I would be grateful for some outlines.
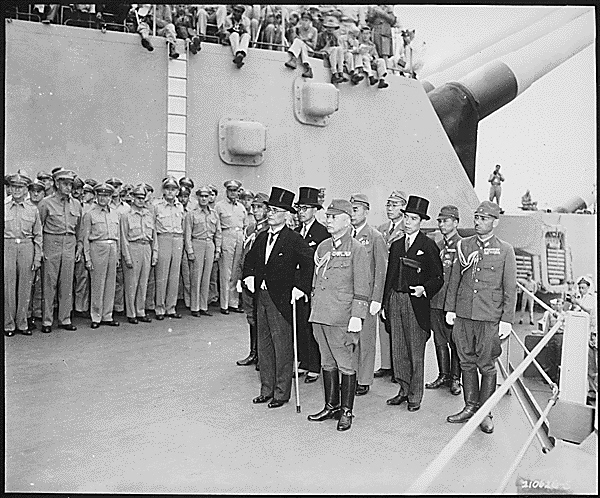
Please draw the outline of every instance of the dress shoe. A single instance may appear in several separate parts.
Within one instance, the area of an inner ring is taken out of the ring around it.
[[[278,408],[282,406],[288,402],[286,401],[273,399],[268,405],[268,408]]]
[[[387,88],[389,86],[387,82],[386,83],[384,79],[380,79],[379,81],[378,88],[380,89]]]
[[[494,429],[494,425],[492,419],[493,416],[490,414],[483,419],[479,426],[482,432],[489,434],[493,433]]]
[[[387,376],[392,374],[392,369],[381,368],[374,373],[374,377],[378,378]]]
[[[221,314],[226,315],[230,314],[228,309],[221,308],[220,310]]]
[[[238,313],[244,313],[244,312],[243,308],[240,308],[230,307],[227,309],[231,312]]]
[[[311,67],[307,64],[305,64],[305,70],[302,74],[302,77],[308,79],[313,78],[313,72]]]
[[[91,327],[92,329],[96,329],[100,327],[100,322],[91,322],[90,328]]]
[[[201,50],[201,39],[199,36],[195,36],[192,40],[192,43],[198,52],[199,51]]]
[[[201,316],[199,311],[191,311],[191,316],[198,317],[200,317]]]
[[[353,415],[351,410],[343,408],[342,407],[340,417],[338,421],[337,428],[338,431],[345,431],[351,428]]]
[[[370,386],[368,385],[358,385],[355,394],[358,396],[366,395],[369,391],[370,390]]]
[[[77,327],[71,324],[61,324],[60,323],[59,328],[64,330],[73,331],[77,330]]]
[[[148,39],[142,39],[141,42],[142,46],[150,52],[154,50],[154,48],[151,43]]]
[[[26,330],[18,330],[19,333],[23,335],[32,335],[32,331],[28,329],[24,329]]]
[[[213,316],[212,313],[207,312],[209,311],[200,310],[199,313],[199,315],[204,316]]]
[[[52,329],[51,330],[51,326],[42,326],[41,331],[43,333],[51,333]]]
[[[290,69],[296,69],[297,67],[297,63],[294,57],[284,63],[284,66]]]
[[[428,383],[425,384],[425,388],[428,389],[437,389],[443,386],[445,386],[449,385],[449,383],[450,379],[449,379],[447,374],[441,373],[440,373],[437,378],[437,379],[432,382]]]
[[[399,394],[394,397],[387,400],[386,404],[390,405],[395,406],[402,404],[404,402],[408,402],[408,396]]]
[[[311,383],[315,382],[319,379],[319,375],[309,375],[307,374],[305,378],[304,383]]]
[[[370,85],[374,85],[378,83],[377,77],[376,79],[374,76],[370,76],[369,79],[369,81]]]
[[[177,313],[170,314],[165,315],[169,318],[180,319],[182,318],[182,314],[175,312]]]
[[[35,318],[32,317],[28,319],[28,330],[35,330],[36,328],[35,322]]]
[[[236,365],[241,366],[248,366],[257,363],[258,359],[257,355],[255,351],[251,351],[247,357],[241,360],[236,361]]]
[[[266,395],[262,395],[262,394],[257,397],[256,397],[251,401],[255,404],[260,404],[268,402],[270,399],[271,401],[272,396]]]
[[[117,327],[121,324],[117,321],[113,320],[109,321],[101,321],[100,323],[103,325],[114,327]]]
[[[163,320],[165,319],[165,315],[163,314],[156,314],[155,316],[158,321]]]
[[[462,390],[460,383],[458,379],[452,379],[450,389],[450,393],[453,395],[457,395],[461,394]]]
[[[4,333],[5,336],[10,337],[14,336],[15,335],[15,331],[14,330],[10,331],[5,330]]]
[[[421,405],[420,403],[414,403],[408,402],[408,406],[407,408],[409,412],[414,412],[419,410]]]
[[[195,45],[190,41],[188,45],[190,53],[194,55],[197,54],[197,50],[198,51]]]
[[[138,324],[139,322],[137,318],[133,317],[128,317],[128,322],[131,324]]]
[[[140,322],[147,323],[151,323],[152,321],[152,319],[146,316],[141,316],[136,319]]]

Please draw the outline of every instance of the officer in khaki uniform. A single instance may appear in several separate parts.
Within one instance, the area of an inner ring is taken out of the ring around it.
[[[190,284],[190,307],[192,315],[196,317],[203,315],[210,316],[208,312],[208,296],[211,272],[214,260],[220,258],[222,239],[220,221],[215,211],[208,204],[210,189],[206,187],[201,187],[196,190],[197,200],[195,206],[186,213],[184,223],[184,235],[186,252],[190,267]],[[187,260],[184,264],[188,264]]]
[[[106,183],[112,186],[114,190],[110,204],[109,203],[110,208],[115,210],[119,216],[129,211],[130,207],[129,204],[122,199],[122,190],[123,182],[120,178],[112,177],[106,180]],[[124,292],[124,281],[123,266],[120,253],[118,253],[119,264],[117,268],[114,307],[114,313],[121,314],[125,311]]]
[[[163,179],[163,198],[155,203],[155,223],[158,239],[158,259],[155,269],[155,314],[157,320],[162,320],[167,316],[171,318],[182,318],[181,314],[177,313],[176,309],[179,280],[184,241],[183,237],[184,211],[183,206],[176,197],[180,186],[174,177],[170,176]]]
[[[327,218],[327,228],[332,237],[318,244],[314,257],[315,266],[314,270],[311,313],[309,320],[313,326],[313,332],[320,349],[325,397],[325,408],[316,414],[307,416],[310,421],[321,421],[333,418],[339,418],[336,430],[343,431],[350,429],[352,422],[352,414],[357,380],[355,355],[363,320],[367,317],[371,290],[370,285],[371,277],[367,252],[361,243],[352,237],[350,228],[352,212],[352,205],[347,200],[333,199],[326,212]],[[339,371],[342,377],[340,402]]]
[[[403,210],[407,203],[407,196],[403,191],[397,190],[393,190],[390,194],[386,202],[386,213],[389,221],[376,228],[382,235],[389,251],[392,243],[401,238],[404,234],[404,217]],[[392,367],[390,333],[389,321],[385,321],[383,330],[380,329],[379,337],[381,356],[381,368],[373,375],[376,377],[383,377],[387,375],[393,374]]]
[[[454,264],[446,296],[447,322],[454,325],[452,336],[457,348],[462,372],[465,406],[461,412],[447,417],[447,421],[453,423],[463,423],[470,419],[481,405],[492,395],[496,388],[496,369],[495,362],[502,352],[501,340],[509,335],[514,321],[516,300],[516,261],[513,247],[492,233],[499,222],[500,207],[491,201],[484,201],[477,208],[474,215],[475,235],[457,242],[457,259]],[[480,428],[486,434],[494,431],[491,412],[481,421]],[[478,369],[481,374],[481,385],[478,376]]]
[[[387,246],[381,234],[367,223],[367,217],[370,207],[368,197],[364,194],[358,193],[351,196],[350,200],[353,210],[351,219],[353,237],[361,243],[367,252],[371,273],[369,300],[369,312],[365,318],[359,337],[356,359],[357,380],[358,384],[356,394],[358,396],[367,394],[373,382],[376,347],[376,325],[383,300],[383,294],[388,256]]]
[[[239,308],[239,298],[237,288],[237,278],[242,275],[237,275],[242,251],[244,234],[247,224],[246,210],[238,198],[238,191],[241,186],[241,182],[233,180],[223,182],[226,189],[226,198],[215,204],[215,210],[220,220],[222,232],[222,252],[219,261],[220,287],[220,296],[221,314],[227,314],[231,311],[242,312]]]
[[[10,202],[4,204],[4,334],[9,337],[15,335],[15,328],[24,335],[32,335],[27,318],[34,274],[41,267],[42,247],[42,231],[39,213],[35,205],[25,200],[28,186],[32,180],[24,174],[15,174],[8,177],[12,192],[12,198]]]
[[[58,315],[59,327],[73,332],[76,328],[71,322],[71,313],[73,305],[73,290],[74,268],[75,262],[81,258],[82,252],[82,247],[77,241],[77,237],[80,227],[82,212],[81,204],[70,196],[75,175],[73,171],[61,169],[55,173],[54,178],[56,186],[56,192],[40,201],[38,207],[43,229],[43,323],[41,331],[49,334],[53,322],[54,300],[58,288]]]
[[[126,312],[129,323],[136,324],[140,321],[148,324],[151,320],[145,313],[145,306],[148,278],[151,266],[155,265],[158,259],[158,245],[154,217],[150,211],[145,205],[146,191],[143,185],[139,185],[131,191],[133,202],[130,210],[120,216],[121,242],[122,260],[124,264],[125,298]]]
[[[183,299],[185,307],[190,309],[191,293],[191,263],[188,258],[186,247],[184,243],[180,273],[180,277],[178,289],[178,300]],[[183,207],[184,213],[184,220],[188,212],[195,206],[197,206],[197,201],[192,203],[191,194],[191,188],[186,185],[190,185],[191,179],[184,177],[179,180],[179,184],[180,186],[177,198]]]
[[[35,271],[32,289],[32,294],[28,314],[29,329],[32,330],[36,328],[35,323],[35,319],[42,319],[42,271],[41,266]],[[29,202],[38,208],[39,202],[45,197],[45,186],[41,181],[36,179],[28,185],[29,195]]]
[[[91,287],[90,312],[92,322],[90,327],[96,329],[101,325],[119,326],[119,322],[113,320],[113,313],[117,264],[119,264],[120,244],[120,224],[119,215],[115,209],[110,207],[110,199],[114,192],[112,185],[106,183],[95,186],[96,204],[83,216],[82,235],[86,267],[90,271]]]
[[[44,171],[40,171],[37,175],[37,179],[43,183],[45,187],[45,196],[49,196],[55,193],[55,189],[53,176],[49,173]]]

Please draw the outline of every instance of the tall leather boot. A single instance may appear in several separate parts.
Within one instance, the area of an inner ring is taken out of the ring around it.
[[[426,389],[437,389],[443,386],[449,385],[450,377],[449,379],[450,365],[450,357],[447,344],[442,346],[436,346],[436,354],[439,372],[438,378],[434,381],[430,383],[426,383],[425,386]]]
[[[451,347],[450,352],[451,357],[450,380],[451,382],[450,387],[450,391],[452,395],[459,395],[462,391],[461,387],[460,382],[461,375],[460,362],[456,349]]]
[[[487,400],[496,390],[497,373],[494,373],[490,375],[482,375],[481,382],[481,387],[479,395],[479,406],[482,406]],[[481,431],[488,434],[493,433],[494,427],[491,411],[482,421],[480,424]]]
[[[351,375],[342,374],[341,395],[341,415],[337,425],[337,431],[345,431],[351,428],[352,420],[353,417],[352,412],[356,389],[357,375],[355,373]]]
[[[451,423],[464,423],[470,419],[475,413],[479,406],[479,382],[477,369],[469,371],[464,371],[462,372],[465,407],[458,413],[447,417],[447,421]]]
[[[258,360],[257,355],[257,334],[256,325],[250,325],[250,353],[245,359],[239,360],[235,363],[239,366],[248,366],[254,364],[256,364]]]
[[[325,397],[325,407],[318,413],[307,417],[309,421],[316,421],[318,422],[330,419],[339,419],[341,413],[340,402],[339,370],[335,369],[336,370],[323,370],[322,376],[323,380]]]

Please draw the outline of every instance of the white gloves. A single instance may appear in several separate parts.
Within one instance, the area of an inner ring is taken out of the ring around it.
[[[292,290],[292,295],[291,304],[294,304],[295,301],[304,297],[305,302],[309,301],[305,293],[299,289],[295,287]]]
[[[386,320],[386,316],[385,309],[382,308],[381,311],[381,318],[384,320]]]
[[[381,303],[373,301],[372,301],[370,305],[369,313],[372,315],[376,315],[381,309]]]
[[[244,283],[250,292],[253,293],[255,292],[255,277],[253,276],[249,276],[244,279]]]
[[[409,286],[409,288],[413,291],[410,295],[418,298],[424,295],[425,294],[425,290],[424,286],[416,285],[418,286]]]
[[[360,332],[362,328],[362,321],[360,318],[356,317],[351,317],[348,326],[348,331],[351,332]]]
[[[447,312],[446,315],[446,323],[449,325],[454,325],[456,314],[455,312]]]
[[[507,322],[502,322],[502,320],[499,324],[499,335],[500,339],[504,339],[508,337],[510,334],[512,330],[512,324],[511,324]]]
[[[243,292],[242,291],[241,280],[238,280],[236,284],[236,291],[239,293]]]

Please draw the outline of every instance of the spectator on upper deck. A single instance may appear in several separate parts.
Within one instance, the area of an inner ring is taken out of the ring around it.
[[[341,29],[345,29],[347,31],[348,27],[355,26],[361,27],[366,25],[366,13],[367,11],[366,6],[360,5],[336,5],[337,9],[341,12]]]
[[[156,5],[156,35],[160,36],[164,36],[167,40],[169,47],[169,57],[175,59],[179,57],[176,47],[176,35],[171,8],[169,5]],[[137,24],[137,31],[142,38],[141,43],[147,50],[152,51],[153,47],[149,39],[151,31],[150,27],[153,23],[152,5],[148,4],[141,4],[138,6],[134,4],[134,10],[136,14]]]
[[[312,69],[309,63],[309,54],[313,55],[318,35],[317,31],[312,25],[310,13],[306,11],[302,13],[300,23],[292,30],[292,43],[288,51],[290,58],[285,64],[286,67],[294,69],[298,66],[296,60],[299,58],[305,69],[302,76],[306,78],[312,78],[313,74]]]
[[[318,34],[315,52],[321,52],[329,63],[332,75],[331,82],[334,84],[349,81],[344,77],[343,72],[344,54],[342,49],[339,45],[337,30],[339,30],[339,21],[333,16],[328,16],[323,23],[324,31]]]
[[[362,27],[359,37],[359,52],[362,68],[369,78],[369,82],[372,86],[378,83],[378,88],[387,88],[389,85],[384,79],[387,74],[387,68],[384,59],[379,56],[375,43],[371,39],[371,30],[368,25]],[[360,66],[357,63],[357,68]]]
[[[263,9],[264,21],[264,27],[261,38],[263,43],[263,48],[271,50],[277,50],[281,49],[277,45],[283,45],[282,14],[282,7],[268,5]]]
[[[250,40],[250,20],[244,15],[245,7],[242,5],[235,5],[232,10],[232,13],[225,18],[224,29],[229,35],[231,50],[234,55],[233,61],[239,70],[244,64],[244,59],[247,53]]]
[[[359,43],[357,37],[360,32],[359,28],[354,24],[347,26],[346,33],[339,37],[340,45],[344,52],[344,61],[349,74],[351,83],[355,85],[364,79],[357,69],[363,67],[362,58],[359,49]]]
[[[181,5],[176,10],[175,22],[174,23],[177,35],[181,39],[185,40],[188,45],[189,49],[192,54],[196,54],[201,48],[201,41],[197,33],[196,28],[195,16],[194,15],[191,7],[187,5]]]
[[[34,7],[33,13],[38,13],[42,18],[42,23],[47,24],[54,23],[60,8],[60,4],[36,4]]]
[[[371,28],[373,33],[373,41],[377,49],[377,53],[387,63],[387,58],[393,56],[392,33],[392,28],[396,23],[397,19],[393,11],[393,5],[376,5],[369,7],[366,18],[367,22]]]
[[[411,30],[402,30],[402,37],[403,43],[401,47],[398,62],[402,67],[402,74],[413,79],[417,79],[417,71],[421,70],[423,66],[423,59],[425,48],[425,41],[413,47],[413,41],[415,37],[415,29]]]
[[[285,37],[289,45],[293,42],[294,36],[295,28],[298,27],[300,21],[300,17],[298,13],[294,11],[291,11],[289,17],[289,22],[285,22]]]
[[[226,5],[220,5],[202,4],[196,6],[196,16],[198,33],[201,41],[205,39],[207,32],[207,24],[209,23],[217,26],[217,31],[222,43],[225,35],[224,29],[223,29],[226,18],[228,14]]]

